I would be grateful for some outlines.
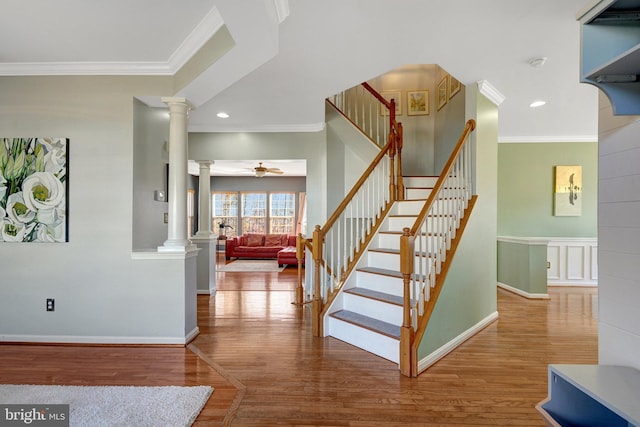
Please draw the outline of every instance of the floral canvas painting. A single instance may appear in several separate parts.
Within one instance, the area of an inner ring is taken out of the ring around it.
[[[68,138],[0,138],[0,243],[11,242],[34,242],[51,243],[68,241],[67,222],[67,193],[68,187],[67,170]]]

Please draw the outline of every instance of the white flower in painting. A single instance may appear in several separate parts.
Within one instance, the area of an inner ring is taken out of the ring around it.
[[[6,210],[6,214],[9,219],[14,223],[19,223],[26,224],[32,222],[36,215],[36,212],[28,208],[24,201],[22,192],[17,192],[10,195],[7,200]]]
[[[25,224],[19,223],[14,223],[8,218],[6,217],[2,220],[0,234],[2,240],[6,242],[22,242],[24,238],[27,231]]]
[[[26,178],[23,183],[23,194],[25,205],[30,209],[37,212],[43,209],[50,209],[64,206],[65,200],[65,188],[61,181],[51,172],[36,172]]]
[[[66,150],[65,145],[66,141],[62,139],[51,140],[47,138],[38,140],[46,149],[46,153],[44,157],[44,169],[46,172],[50,172],[60,177],[64,176],[66,173],[65,169],[66,159]]]
[[[66,242],[65,221],[58,221],[51,224],[39,224],[37,230],[37,235],[36,239],[40,242],[48,242],[52,243],[57,242]]]

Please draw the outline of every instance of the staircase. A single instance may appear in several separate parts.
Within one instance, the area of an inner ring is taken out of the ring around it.
[[[400,269],[400,237],[404,228],[413,226],[438,177],[405,177],[405,200],[394,202],[390,212],[376,233],[355,271],[329,309],[325,330],[325,334],[349,343],[398,364],[400,356],[400,331],[403,321],[403,279]],[[431,234],[427,238],[436,240],[438,236]],[[429,256],[426,254],[417,254],[416,256]]]

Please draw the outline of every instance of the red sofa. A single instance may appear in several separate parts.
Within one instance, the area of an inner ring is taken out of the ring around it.
[[[297,264],[296,254],[295,250],[296,246],[296,235],[246,233],[244,235],[226,239],[225,255],[226,259],[237,258],[262,259],[277,259],[279,264]]]

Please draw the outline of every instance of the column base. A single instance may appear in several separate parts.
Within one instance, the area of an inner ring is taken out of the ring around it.
[[[197,246],[193,244],[189,241],[183,242],[172,242],[166,241],[163,246],[160,246],[157,248],[158,252],[190,252],[196,250]]]

